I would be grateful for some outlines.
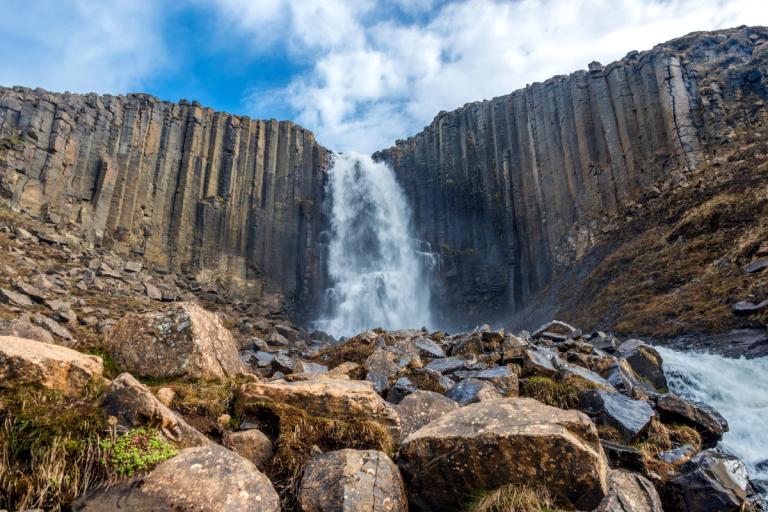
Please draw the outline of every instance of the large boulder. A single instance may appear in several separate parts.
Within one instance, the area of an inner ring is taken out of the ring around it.
[[[665,510],[673,510],[681,512],[735,512],[741,510],[747,499],[748,477],[746,468],[742,462],[734,456],[713,450],[707,450],[696,455],[683,466],[683,472],[665,483],[662,495]]]
[[[407,499],[402,479],[398,468],[383,452],[375,450],[362,450],[344,449],[336,451],[324,453],[313,458],[304,470],[299,493],[299,503],[303,512],[335,512],[339,511],[370,512],[407,512]]]
[[[627,361],[636,374],[645,382],[656,390],[667,390],[667,381],[662,369],[663,360],[660,354],[653,348],[641,340],[634,339],[630,339],[621,344],[616,350],[616,355]]]
[[[84,354],[62,346],[11,336],[0,336],[0,386],[6,388],[32,384],[58,391],[71,396],[79,395],[93,380],[100,380],[103,372],[103,363],[101,357]]]
[[[123,373],[113,380],[101,399],[100,405],[107,416],[114,416],[117,420],[119,425],[129,428],[142,426],[147,424],[159,426],[166,437],[177,444],[186,447],[206,445],[212,443],[207,437],[188,424],[182,417],[170,409],[151,393],[149,389],[127,373]]]
[[[280,508],[279,498],[268,478],[259,471],[255,465],[236,454],[218,445],[184,449],[176,456],[160,464],[146,476],[116,486],[105,491],[99,490],[75,503],[73,510],[80,512],[111,512],[115,511],[148,512],[208,511],[235,512],[246,510],[257,512],[278,512]]]
[[[654,409],[646,400],[634,400],[620,393],[610,392],[597,389],[590,389],[580,394],[580,409],[597,419],[601,423],[616,428],[625,442],[629,443],[638,438],[647,428],[655,415]]]
[[[372,383],[366,381],[326,379],[289,382],[281,380],[265,383],[246,383],[240,387],[235,405],[236,412],[241,417],[248,412],[251,407],[266,402],[289,405],[297,408],[312,416],[345,420],[371,421],[379,424],[389,432],[395,443],[399,438],[400,426],[398,416],[393,407],[381,398],[376,392]]]
[[[430,511],[452,510],[478,491],[494,489],[509,483],[545,485],[550,491],[567,499],[578,507],[590,509],[596,507],[606,494],[608,465],[600,445],[595,426],[587,416],[575,410],[561,410],[528,398],[503,398],[466,406],[444,415],[408,436],[401,445],[398,460],[409,490],[412,504],[419,510]]]
[[[135,375],[156,378],[174,378],[214,380],[243,373],[244,367],[239,357],[237,346],[233,337],[217,316],[195,304],[181,302],[164,309],[145,313],[128,315],[120,320],[113,328],[106,340],[105,347],[121,368]]]
[[[704,403],[686,400],[672,394],[666,394],[656,398],[656,409],[663,421],[667,423],[680,423],[692,427],[701,435],[703,448],[711,448],[715,446],[729,429],[727,421],[716,410]]]
[[[457,402],[435,392],[419,390],[405,397],[395,408],[400,419],[401,427],[401,435],[403,439],[423,426],[460,407]]]
[[[663,512],[661,501],[655,488],[651,482],[639,474],[621,470],[610,471],[609,480],[609,492],[594,512]]]

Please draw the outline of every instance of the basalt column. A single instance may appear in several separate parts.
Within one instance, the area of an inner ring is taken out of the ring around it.
[[[509,316],[564,269],[583,256],[607,223],[618,218],[624,206],[649,192],[684,182],[688,174],[705,167],[707,141],[724,136],[718,108],[725,102],[738,103],[751,76],[760,83],[765,62],[766,29],[745,27],[718,33],[699,33],[661,45],[648,52],[634,52],[608,66],[592,63],[587,70],[557,77],[491,100],[468,104],[458,110],[440,113],[424,131],[373,156],[392,164],[412,206],[417,235],[430,243],[444,259],[433,309],[445,313],[444,320],[463,319],[465,325]]]
[[[58,94],[22,88],[0,88],[0,135],[5,148],[0,159],[0,193],[11,206],[62,225],[79,227],[90,240],[124,253],[141,254],[147,263],[161,270],[195,273],[202,281],[217,280],[255,297],[272,290],[303,305],[315,304],[317,295],[325,287],[318,238],[325,225],[322,206],[329,155],[310,132],[290,122],[256,120],[214,111],[191,102],[169,103],[144,94],[113,96]]]

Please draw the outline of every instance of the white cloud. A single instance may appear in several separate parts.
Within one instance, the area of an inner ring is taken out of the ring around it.
[[[462,0],[435,7],[435,1],[396,1],[402,14],[427,14],[426,18],[397,17],[390,11],[367,2],[337,0],[282,3],[283,19],[272,18],[270,28],[283,34],[295,57],[315,63],[308,72],[294,78],[287,88],[266,93],[266,98],[280,98],[294,109],[296,120],[316,132],[319,140],[333,149],[370,152],[392,144],[394,139],[414,134],[440,111],[454,109],[464,103],[506,94],[529,83],[584,68],[592,59],[608,63],[633,50],[642,50],[692,31],[768,23],[768,3],[745,0],[522,0],[516,1]],[[264,25],[242,23],[239,28],[254,33],[264,30]],[[231,12],[235,4],[250,4],[247,0],[218,0]],[[250,100],[255,107],[263,105],[262,92],[255,92]]]
[[[114,93],[140,89],[145,78],[162,66],[167,59],[159,25],[162,6],[151,0],[119,0],[108,2],[97,0],[78,0],[46,2],[12,0],[3,4],[3,18],[0,30],[5,48],[0,69],[0,85],[25,85],[59,91]]]

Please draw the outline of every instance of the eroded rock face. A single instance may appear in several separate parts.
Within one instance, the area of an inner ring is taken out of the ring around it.
[[[105,347],[122,369],[140,376],[160,378],[174,378],[214,380],[237,375],[245,371],[239,356],[237,346],[232,336],[216,315],[193,303],[177,303],[165,309],[141,314],[127,315],[116,324],[105,341]]]
[[[101,399],[101,406],[106,415],[115,417],[119,424],[129,428],[143,426],[148,424],[158,426],[166,437],[177,444],[186,447],[207,445],[212,442],[204,435],[191,426],[179,415],[170,409],[151,393],[149,389],[127,373],[123,373],[113,380]]]
[[[303,512],[336,512],[340,511],[371,512],[407,512],[408,508],[404,485],[397,466],[382,452],[374,450],[360,450],[344,449],[337,451],[324,453],[313,458],[304,470],[299,495],[299,502]]]
[[[84,354],[62,346],[10,336],[0,336],[0,387],[7,387],[34,384],[70,395],[79,395],[93,381],[101,378],[103,371],[102,359],[97,356]]]
[[[469,405],[447,414],[409,435],[401,445],[398,462],[406,482],[412,504],[419,510],[432,511],[449,510],[463,502],[472,493],[482,489],[490,490],[510,482],[546,485],[551,491],[567,497],[578,507],[590,509],[596,507],[606,494],[608,466],[598,440],[596,429],[588,417],[577,411],[566,411],[544,405],[532,399],[506,398]]]
[[[268,478],[251,463],[233,452],[217,445],[184,449],[176,456],[162,463],[140,480],[121,484],[106,491],[98,491],[75,504],[74,510],[85,512],[107,512],[129,510],[136,512],[205,511],[239,512],[245,510],[259,512],[276,512],[280,510],[279,498]]]
[[[363,420],[378,423],[387,429],[395,443],[400,437],[400,427],[398,415],[392,407],[377,394],[372,384],[366,381],[324,379],[292,382],[278,381],[267,383],[249,383],[242,385],[239,391],[235,406],[237,412],[242,417],[253,404],[266,401],[293,406],[313,416],[345,420]]]

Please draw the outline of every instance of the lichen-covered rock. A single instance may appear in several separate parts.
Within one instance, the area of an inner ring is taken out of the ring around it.
[[[12,336],[0,336],[0,387],[13,387],[31,384],[38,385],[70,395],[79,395],[93,380],[100,380],[103,372],[103,362],[99,356],[87,355],[65,347]]]
[[[324,453],[313,458],[304,470],[299,493],[299,502],[303,512],[335,512],[339,511],[360,512],[407,512],[408,508],[404,485],[398,468],[384,453],[376,450],[360,450],[344,449],[337,451]]]
[[[663,512],[662,505],[658,494],[653,484],[644,477],[638,474],[621,470],[614,470],[609,473],[609,492],[594,512]]]
[[[454,410],[458,409],[461,406],[453,400],[435,392],[419,390],[407,396],[396,406],[396,410],[400,419],[401,427],[401,436],[405,438],[423,426]]]
[[[511,482],[544,485],[554,493],[565,496],[578,507],[595,508],[607,493],[607,462],[600,446],[595,427],[588,417],[577,411],[556,409],[527,398],[505,398],[469,405],[447,414],[409,435],[401,444],[398,462],[406,482],[412,504],[419,510],[430,511],[450,510],[466,500],[471,494],[481,490],[490,490]]]
[[[185,447],[206,445],[212,443],[207,437],[188,424],[181,416],[171,410],[152,394],[150,390],[128,373],[123,373],[113,380],[102,397],[100,404],[106,415],[113,416],[118,420],[118,424],[130,428],[149,424],[159,426],[166,437],[181,446]]]
[[[140,314],[127,315],[116,324],[105,341],[105,347],[122,369],[142,377],[216,380],[244,373],[244,367],[239,357],[237,346],[232,336],[216,315],[193,303],[176,303],[164,309]]]
[[[266,402],[285,404],[295,407],[312,416],[345,420],[371,421],[379,424],[387,430],[395,442],[399,439],[400,431],[399,418],[393,407],[379,396],[371,383],[366,381],[324,379],[290,382],[280,380],[267,383],[246,383],[240,387],[235,405],[236,411],[240,417],[254,405]]]
[[[280,508],[279,498],[268,478],[264,475],[250,462],[231,451],[217,445],[184,449],[176,456],[163,462],[143,478],[120,484],[105,491],[97,491],[75,503],[73,510],[80,512],[108,512],[129,510],[133,512],[209,511],[234,512],[244,511],[265,512],[278,512]]]
[[[228,433],[225,438],[225,446],[250,461],[259,468],[273,456],[273,447],[272,443],[268,437],[258,429],[253,428],[246,430]]]

